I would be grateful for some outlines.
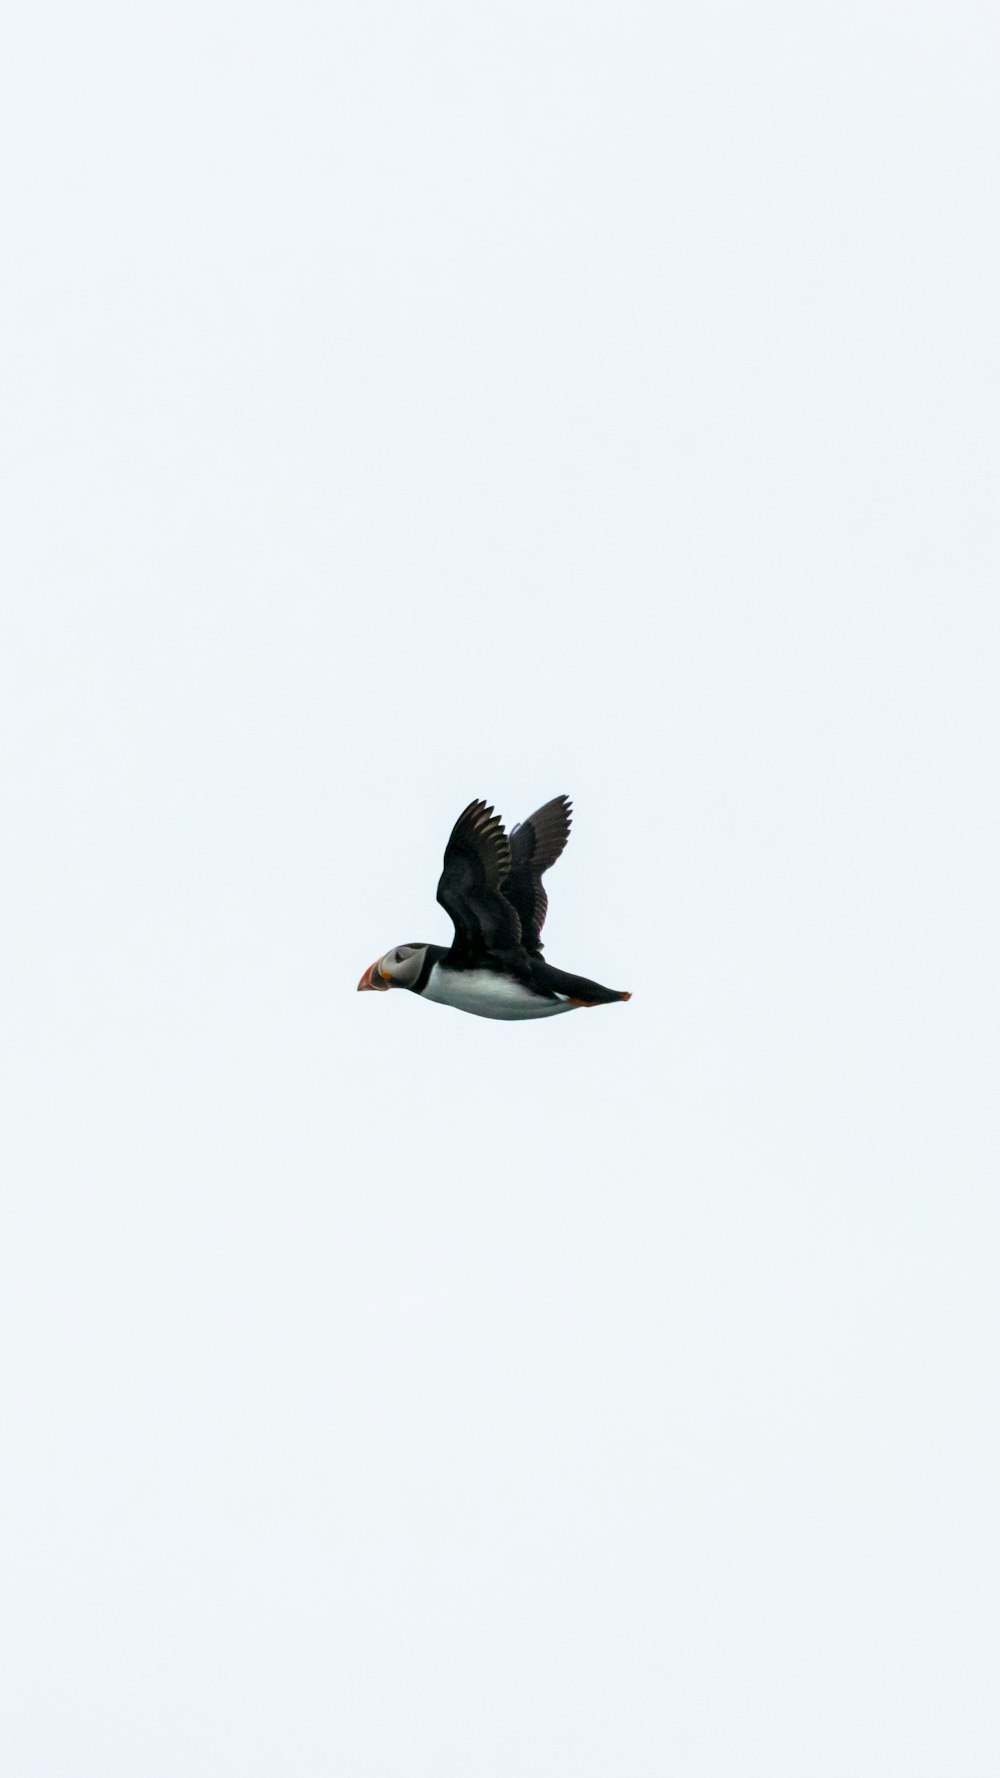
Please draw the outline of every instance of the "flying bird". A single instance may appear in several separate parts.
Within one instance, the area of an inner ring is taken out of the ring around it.
[[[630,992],[613,990],[588,979],[555,968],[542,958],[541,931],[549,904],[541,876],[561,855],[569,834],[572,812],[569,798],[560,795],[507,833],[492,806],[480,800],[471,802],[456,821],[446,848],[436,898],[454,923],[454,940],[450,948],[426,943],[403,944],[385,953],[363,974],[358,991],[404,988],[425,998],[485,1018],[517,1020],[549,1016],[574,1009],[630,999]]]

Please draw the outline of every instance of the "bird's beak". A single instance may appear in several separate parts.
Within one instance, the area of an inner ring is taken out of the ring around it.
[[[382,976],[378,968],[378,960],[366,970],[358,984],[358,991],[374,990],[381,991],[387,990],[390,984]]]

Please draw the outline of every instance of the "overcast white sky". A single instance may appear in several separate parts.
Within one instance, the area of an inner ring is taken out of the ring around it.
[[[649,5],[41,4],[7,20],[0,81],[6,204],[2,327],[4,852],[0,1766],[12,1778],[992,1778],[1000,1767],[998,678],[1000,630],[997,12],[987,5]],[[532,1025],[493,1025],[402,995],[357,996],[360,971],[393,942],[449,937],[433,894],[450,823],[479,794],[513,821],[561,790],[577,802],[571,846],[550,877],[549,959],[635,992],[629,1005]]]

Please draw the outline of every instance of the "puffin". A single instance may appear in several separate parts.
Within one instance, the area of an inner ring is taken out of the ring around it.
[[[452,919],[455,937],[450,947],[426,943],[403,943],[380,956],[361,977],[357,991],[405,989],[427,1000],[481,1017],[504,1020],[533,1019],[630,999],[631,994],[555,968],[543,958],[541,935],[549,901],[541,878],[560,856],[568,839],[572,816],[571,801],[564,794],[551,800],[508,833],[492,806],[479,799],[470,803],[456,821],[445,850],[436,899]]]

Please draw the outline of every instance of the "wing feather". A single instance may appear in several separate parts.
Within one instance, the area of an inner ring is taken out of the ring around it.
[[[572,806],[569,798],[563,795],[553,799],[512,830],[509,841],[511,858],[510,870],[502,891],[516,911],[520,921],[525,949],[537,955],[542,951],[541,932],[548,908],[548,898],[541,880],[543,874],[560,856],[568,840],[572,817]]]
[[[511,846],[501,820],[483,800],[470,802],[455,824],[445,850],[443,870],[437,887],[437,900],[452,918],[456,936],[453,951],[462,957],[473,958],[484,951],[507,952],[521,947],[521,928],[518,913],[500,889],[511,868]]]

